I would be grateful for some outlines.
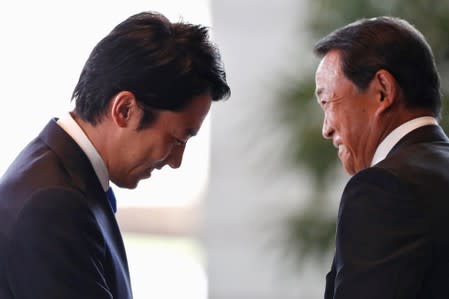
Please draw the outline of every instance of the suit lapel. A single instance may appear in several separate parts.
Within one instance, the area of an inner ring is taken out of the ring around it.
[[[38,137],[47,144],[49,148],[59,156],[61,162],[67,171],[71,180],[70,184],[84,194],[102,232],[106,242],[114,257],[119,258],[115,262],[117,266],[126,277],[126,278],[120,281],[120,285],[126,285],[125,292],[130,293],[129,273],[126,254],[123,242],[119,228],[112,210],[107,200],[106,195],[96,174],[88,158],[76,142],[56,123],[56,119],[52,119],[42,131]]]

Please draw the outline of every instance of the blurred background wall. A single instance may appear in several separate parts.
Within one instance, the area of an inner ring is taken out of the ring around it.
[[[292,171],[287,158],[288,146],[286,133],[280,125],[282,101],[280,95],[288,80],[304,71],[302,66],[311,62],[310,45],[305,26],[305,18],[307,14],[307,2],[291,0],[213,0],[211,5],[214,37],[221,49],[233,95],[228,102],[215,104],[212,111],[211,126],[211,157],[209,189],[202,206],[202,239],[205,245],[210,299],[295,298],[322,298],[326,269],[314,264],[300,272],[292,256],[286,253],[285,230],[285,220],[292,210],[298,209],[310,192],[308,178],[299,171]]]

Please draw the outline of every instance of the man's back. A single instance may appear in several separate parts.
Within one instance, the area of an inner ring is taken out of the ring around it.
[[[401,273],[406,276],[417,275],[416,288],[421,289],[418,298],[449,298],[449,292],[449,175],[449,141],[440,128],[436,126],[428,126],[417,129],[404,138],[384,161],[380,162],[378,167],[385,169],[397,176],[410,191],[411,197],[400,198],[400,200],[413,202],[416,209],[416,215],[410,214],[409,224],[416,223],[416,227],[425,245],[425,251],[417,252],[418,256],[413,262],[409,273]],[[418,243],[420,237],[416,238],[414,245]]]
[[[418,298],[427,299],[448,298],[449,292],[449,253],[449,201],[447,197],[449,190],[449,143],[447,138],[438,126],[425,126],[407,134],[383,161],[354,175],[346,187],[342,197],[337,225],[337,248],[333,267],[327,278],[326,298]]]

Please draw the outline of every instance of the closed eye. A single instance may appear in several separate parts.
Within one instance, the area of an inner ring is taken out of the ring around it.
[[[187,142],[187,141],[182,140],[177,138],[175,138],[174,141],[177,146],[185,146]]]

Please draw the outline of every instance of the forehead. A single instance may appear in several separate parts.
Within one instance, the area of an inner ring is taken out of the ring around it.
[[[328,97],[333,97],[337,93],[345,89],[345,87],[352,85],[349,79],[346,78],[341,69],[341,59],[340,54],[338,50],[330,50],[322,59],[317,68],[315,76],[316,90],[316,94],[317,98]]]
[[[208,95],[201,95],[193,98],[191,102],[182,110],[178,111],[163,111],[159,112],[158,118],[156,124],[163,126],[167,128],[176,129],[180,129],[185,128],[195,133],[198,131],[204,119],[207,115],[210,109],[212,98]]]
[[[315,77],[316,81],[326,81],[330,79],[335,79],[342,75],[340,66],[341,64],[340,55],[337,50],[332,50],[325,55],[320,62],[317,69]]]
[[[184,109],[179,112],[178,112],[180,116],[190,119],[193,121],[201,121],[205,118],[208,113],[209,112],[212,101],[212,99],[210,95],[206,94],[207,95],[202,95],[194,97],[188,106]]]

